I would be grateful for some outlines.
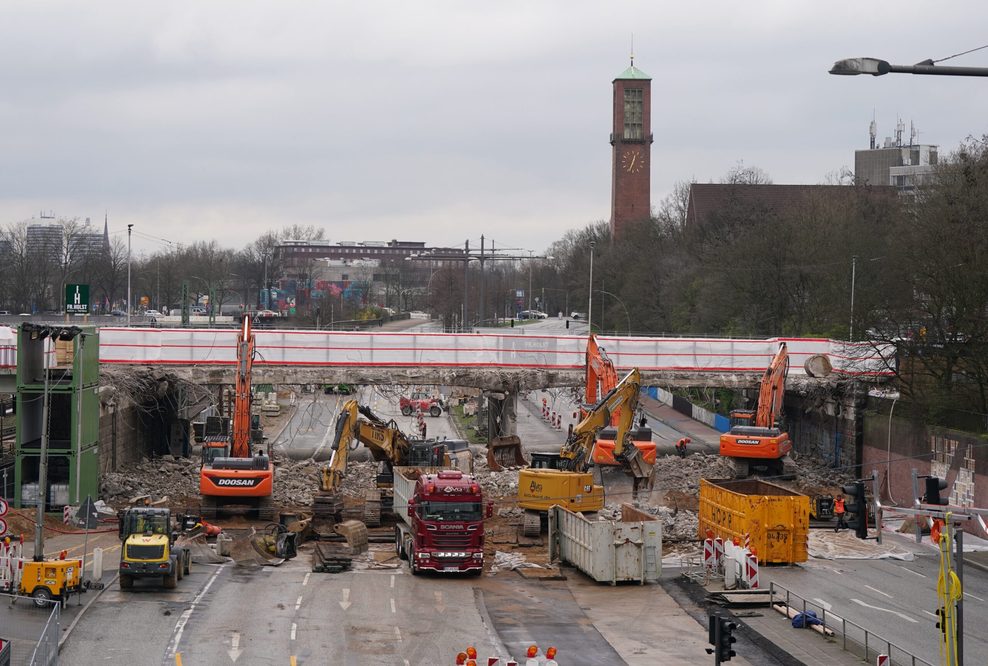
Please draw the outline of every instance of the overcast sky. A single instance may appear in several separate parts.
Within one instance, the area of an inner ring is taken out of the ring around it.
[[[52,209],[57,216],[100,219],[108,210],[111,233],[121,235],[129,222],[138,232],[178,242],[215,239],[226,247],[241,247],[267,230],[294,223],[322,226],[330,240],[422,240],[438,245],[474,244],[483,233],[499,245],[541,251],[567,231],[610,216],[611,81],[627,67],[633,32],[636,64],[653,78],[652,205],[657,206],[678,180],[717,181],[738,162],[764,169],[776,183],[820,183],[841,167],[853,167],[853,150],[867,147],[869,122],[875,113],[880,138],[893,133],[897,118],[916,123],[920,141],[952,150],[965,136],[984,134],[988,120],[988,83],[986,79],[918,76],[837,77],[826,74],[834,59],[872,55],[903,65],[988,45],[988,4],[981,2],[623,2],[617,1],[379,2],[127,2],[5,2],[0,10],[0,223],[18,222]],[[988,49],[942,63],[988,67]],[[135,235],[135,249],[151,252],[164,246]]]

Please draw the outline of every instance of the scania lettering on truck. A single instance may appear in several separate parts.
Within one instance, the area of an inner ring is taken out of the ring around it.
[[[484,560],[484,518],[491,516],[492,506],[485,507],[481,488],[475,477],[457,470],[423,467],[394,467],[394,511],[399,521],[395,529],[395,542],[399,557],[407,559],[412,573],[417,575],[423,571],[482,573]]]

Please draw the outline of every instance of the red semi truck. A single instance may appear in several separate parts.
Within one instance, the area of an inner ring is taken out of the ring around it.
[[[408,560],[412,574],[418,574],[423,571],[482,573],[484,559],[484,519],[492,514],[493,505],[485,507],[481,488],[475,477],[459,470],[431,467],[394,467],[394,512],[399,521],[395,528],[395,542],[399,557]]]

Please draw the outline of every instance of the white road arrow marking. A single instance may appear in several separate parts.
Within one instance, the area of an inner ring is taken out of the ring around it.
[[[233,662],[236,662],[243,651],[239,648],[240,640],[240,633],[233,630],[231,638],[231,649],[227,652]]]
[[[443,592],[439,591],[434,592],[435,603],[435,607],[438,612],[444,612],[445,608],[443,597]]]
[[[350,593],[350,588],[343,588],[342,593],[342,601],[338,602],[343,610],[347,610],[353,604],[349,601]]]
[[[889,609],[877,606],[874,606],[853,597],[851,601],[861,606],[875,610],[890,613],[910,622],[915,623],[919,621],[905,614]]]

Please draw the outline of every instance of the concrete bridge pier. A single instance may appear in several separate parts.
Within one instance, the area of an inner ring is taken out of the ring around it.
[[[487,417],[487,431],[490,437],[506,436],[515,435],[517,431],[517,410],[518,391],[496,391],[488,390],[483,393],[488,402]]]

